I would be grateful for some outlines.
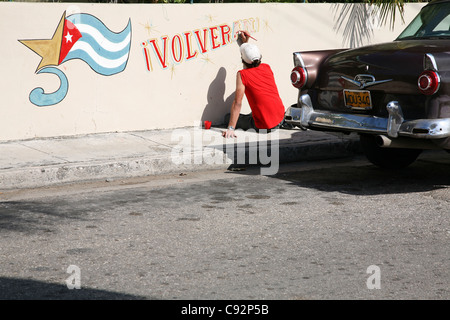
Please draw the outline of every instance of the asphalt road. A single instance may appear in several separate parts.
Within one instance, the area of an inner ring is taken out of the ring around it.
[[[93,183],[60,187],[10,191],[0,194],[0,299],[163,299],[170,300],[193,299],[276,299],[450,299],[450,155],[446,153],[426,153],[410,167],[400,172],[383,171],[371,165],[363,158],[283,165],[276,176],[261,176],[257,167],[233,172],[212,171]]]

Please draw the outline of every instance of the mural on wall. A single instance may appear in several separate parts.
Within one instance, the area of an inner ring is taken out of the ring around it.
[[[45,93],[42,88],[36,88],[31,91],[29,98],[32,103],[40,107],[48,106],[57,104],[64,99],[68,91],[68,81],[66,75],[56,67],[72,59],[80,59],[84,61],[97,73],[106,76],[114,75],[125,70],[129,57],[131,45],[131,20],[129,19],[128,23],[123,31],[116,33],[107,28],[98,18],[89,14],[81,13],[77,13],[66,17],[66,13],[64,12],[52,38],[43,40],[18,40],[23,44],[40,56],[41,60],[35,72],[38,74],[43,73],[55,74],[59,79],[61,83],[59,89],[52,93]]]
[[[34,88],[29,95],[30,102],[39,107],[44,107],[58,104],[66,97],[69,87],[69,82],[65,73],[57,67],[72,59],[79,59],[87,63],[96,73],[106,76],[118,74],[126,69],[130,54],[132,33],[131,18],[123,30],[117,33],[110,30],[103,22],[93,15],[85,13],[75,13],[66,17],[66,12],[64,12],[51,39],[40,39],[20,40],[18,41],[41,57],[40,61],[35,71],[36,74],[46,73],[56,75],[60,81],[60,87],[54,92],[46,93],[42,87]],[[236,41],[238,31],[245,30],[254,33],[260,30],[260,18],[237,19],[231,23],[223,23],[192,30],[186,30],[171,36],[167,35],[147,39],[140,42],[147,71],[154,71],[155,64],[164,70],[171,70],[173,76],[175,66],[185,62],[199,58],[203,61],[210,61],[208,54]],[[142,25],[150,32],[151,26],[147,23]]]
[[[202,55],[204,60],[209,58],[204,58],[207,53],[213,51],[230,44],[236,41],[238,31],[245,30],[251,33],[259,32],[260,22],[259,18],[249,18],[234,21],[232,24],[225,23],[193,30],[189,30],[178,33],[170,37],[167,34],[159,38],[152,38],[141,42],[145,64],[147,71],[154,71],[154,66],[153,59],[157,61],[157,65],[161,68],[173,71],[174,66],[187,61],[193,60]],[[147,23],[144,27],[150,30],[151,26]]]

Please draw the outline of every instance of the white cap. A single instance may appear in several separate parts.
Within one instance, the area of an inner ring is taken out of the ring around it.
[[[251,64],[255,61],[261,59],[261,54],[257,46],[253,44],[245,43],[243,43],[240,47],[241,56],[244,61],[249,64]]]

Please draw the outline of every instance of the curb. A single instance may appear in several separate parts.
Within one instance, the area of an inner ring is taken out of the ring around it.
[[[254,165],[266,165],[270,164],[262,161],[258,157],[257,161],[248,161],[251,154],[260,153],[270,156],[269,150],[273,141],[269,140],[264,150],[251,144],[234,144],[234,152],[222,145],[203,147],[187,153],[179,152],[179,158],[173,156],[174,148],[162,153],[154,155],[138,155],[117,159],[110,159],[32,166],[27,166],[20,168],[7,168],[0,170],[0,190],[5,190],[42,187],[84,182],[103,181],[167,174],[179,174],[196,171],[215,170],[230,170],[236,167],[242,167]],[[333,139],[298,143],[296,140],[277,142],[279,154],[278,164],[301,161],[308,161],[350,157],[360,152],[359,139]],[[246,160],[242,162],[243,153]],[[269,175],[277,173],[269,172]]]

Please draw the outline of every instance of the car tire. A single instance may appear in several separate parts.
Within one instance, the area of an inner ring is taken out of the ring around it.
[[[389,169],[399,169],[407,167],[415,161],[423,150],[419,149],[390,148],[379,147],[375,140],[375,136],[371,135],[360,135],[361,148],[369,161],[375,165],[382,168]]]

